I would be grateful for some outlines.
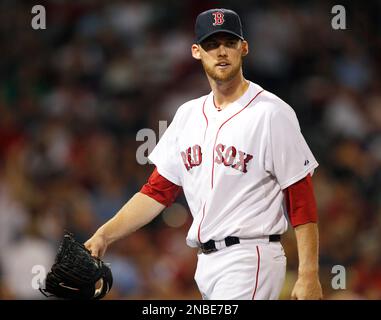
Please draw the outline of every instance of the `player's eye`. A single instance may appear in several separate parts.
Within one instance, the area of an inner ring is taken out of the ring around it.
[[[214,41],[209,41],[202,44],[203,49],[207,51],[210,50],[214,49],[218,47],[218,43]]]
[[[237,40],[230,40],[226,42],[226,46],[232,48],[234,48],[236,46],[237,42]]]

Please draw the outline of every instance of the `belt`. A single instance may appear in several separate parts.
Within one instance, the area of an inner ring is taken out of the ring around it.
[[[199,247],[202,253],[207,254],[214,252],[226,247],[241,243],[242,239],[240,241],[240,238],[233,236],[229,236],[224,239],[224,240],[220,241],[210,240],[204,243],[201,243]],[[279,242],[281,239],[281,235],[278,234],[268,235],[268,241],[271,242]],[[267,237],[266,235],[265,240]]]

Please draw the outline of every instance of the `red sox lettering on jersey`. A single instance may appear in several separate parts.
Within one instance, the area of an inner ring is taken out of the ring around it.
[[[181,152],[181,156],[186,169],[188,171],[193,168],[193,167],[198,166],[202,163],[202,153],[201,148],[199,145],[195,145],[192,147],[190,147],[186,149],[187,150]]]
[[[244,152],[239,149],[237,153],[237,148],[233,146],[226,147],[225,145],[220,143],[216,146],[215,150],[217,155],[213,161],[217,164],[222,164],[226,166],[245,173],[247,172],[247,165],[250,160],[253,159],[253,156]],[[202,161],[202,148],[198,145],[194,145],[193,147],[189,147],[184,151],[181,152],[181,156],[185,167],[187,171],[188,171],[194,167],[201,165]]]
[[[253,156],[242,151],[238,150],[238,156],[237,153],[237,149],[233,146],[229,146],[227,149],[226,146],[222,144],[218,144],[215,149],[217,156],[214,161],[218,164],[222,163],[226,166],[229,166],[244,173],[248,172],[247,171],[247,165],[249,161],[253,158]]]

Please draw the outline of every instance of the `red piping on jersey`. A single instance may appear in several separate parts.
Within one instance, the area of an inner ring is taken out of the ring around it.
[[[208,121],[207,117],[205,113],[205,105],[207,98],[208,97],[206,97],[203,104],[202,111],[206,121],[206,126],[204,134],[204,140],[205,142],[205,138],[208,126]]]
[[[224,122],[222,123],[217,132],[213,148],[212,168],[211,184],[211,188],[213,189],[213,185],[214,169],[214,158],[216,142],[218,137],[219,132],[223,125],[229,121],[231,119],[237,115],[250,105],[255,98],[261,93],[265,90],[262,90],[259,92],[250,100],[246,106],[245,106],[239,111],[233,115]]]
[[[259,248],[260,247],[256,246],[257,254],[257,266],[256,279],[255,286],[252,298],[252,300],[254,300],[258,285],[258,281],[260,268],[260,257]]]
[[[200,232],[200,228],[204,218],[205,214],[205,204],[207,203],[204,203],[203,210],[203,215],[198,228],[198,239],[201,244]]]
[[[215,107],[217,111],[221,111],[222,109],[216,105],[215,100],[213,95],[213,101],[214,107]]]

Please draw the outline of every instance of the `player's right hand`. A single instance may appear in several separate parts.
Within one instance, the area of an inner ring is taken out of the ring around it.
[[[107,248],[107,244],[105,240],[102,236],[95,233],[91,238],[84,243],[85,247],[89,250],[91,251],[91,255],[99,258],[103,258]]]

